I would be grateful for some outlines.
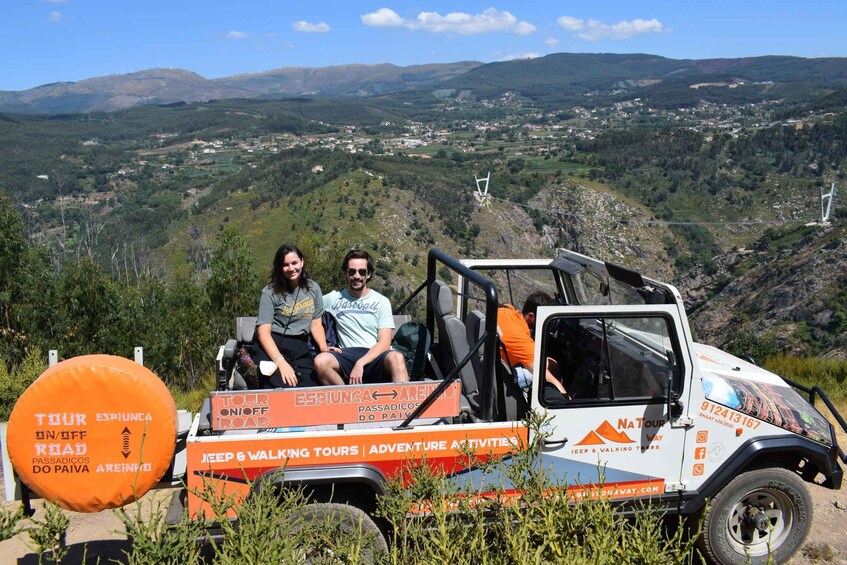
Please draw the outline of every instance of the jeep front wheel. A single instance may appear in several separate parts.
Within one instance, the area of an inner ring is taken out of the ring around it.
[[[812,505],[806,486],[797,475],[785,469],[771,468],[750,471],[737,476],[716,495],[705,511],[702,534],[698,541],[698,545],[705,556],[714,563],[725,565],[746,562],[753,564],[768,563],[770,557],[777,563],[783,563],[800,547],[810,528],[812,516]]]

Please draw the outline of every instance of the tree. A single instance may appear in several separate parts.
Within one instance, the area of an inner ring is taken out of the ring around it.
[[[307,235],[300,238],[298,246],[303,252],[307,271],[310,277],[317,281],[324,293],[334,289],[342,288],[346,285],[346,281],[341,270],[341,262],[347,250],[338,245],[321,245],[314,236]]]
[[[114,350],[114,341],[117,337],[107,322],[113,308],[121,308],[116,286],[104,271],[91,259],[84,257],[77,263],[66,262],[58,279],[56,303],[52,305],[57,342],[61,344],[64,357],[93,353],[119,353]]]
[[[10,311],[12,304],[12,288],[17,278],[17,274],[26,251],[27,247],[23,229],[24,225],[20,213],[14,209],[13,204],[7,196],[0,194],[0,304],[2,308],[3,322],[5,328],[10,328]]]
[[[235,226],[227,226],[221,233],[218,245],[209,259],[211,275],[206,285],[206,290],[209,300],[210,316],[216,340],[220,343],[231,334],[235,317],[241,316],[257,311],[259,292],[259,282],[253,267],[254,263],[247,242]]]
[[[155,345],[155,359],[160,369],[156,374],[167,375],[167,384],[186,391],[196,388],[200,383],[202,375],[208,372],[215,344],[231,336],[235,314],[227,313],[228,317],[218,319],[219,324],[211,324],[210,302],[204,289],[185,276],[178,276],[175,282],[162,294],[156,310],[160,313],[157,317],[162,323],[154,323],[149,334],[150,343]],[[230,297],[239,296],[237,292],[226,292]],[[239,316],[256,309],[253,305],[252,310],[240,311]],[[256,296],[252,296],[253,302],[258,302]],[[148,290],[156,292],[155,286]]]
[[[20,292],[20,271],[23,264],[27,249],[27,245],[23,230],[24,225],[20,213],[14,209],[12,202],[6,195],[0,195],[0,307],[2,339],[0,346],[0,354],[11,363],[21,357],[23,346],[20,333],[16,323],[16,309],[19,304]]]

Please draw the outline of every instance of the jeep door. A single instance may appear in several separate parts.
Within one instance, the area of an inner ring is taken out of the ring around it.
[[[676,500],[674,492],[683,488],[679,485],[686,429],[681,402],[684,383],[690,382],[693,362],[685,340],[679,311],[675,305],[585,306],[539,307],[537,316],[534,377],[530,401],[532,407],[549,418],[543,429],[543,463],[557,479],[570,485],[568,490],[576,497],[593,496],[600,492],[614,499]],[[545,381],[548,374],[564,383],[568,395],[563,395]]]

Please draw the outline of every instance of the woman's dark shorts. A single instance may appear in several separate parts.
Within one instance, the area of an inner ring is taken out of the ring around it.
[[[308,346],[308,334],[301,336],[283,336],[273,332],[271,336],[280,352],[288,363],[292,366],[298,378],[298,387],[315,386],[319,385],[314,379],[313,358]],[[261,388],[285,388],[289,386],[283,383],[278,367],[273,374],[268,377],[259,373],[260,384]],[[253,358],[257,366],[264,360],[270,360],[256,338],[254,349],[256,353]]]

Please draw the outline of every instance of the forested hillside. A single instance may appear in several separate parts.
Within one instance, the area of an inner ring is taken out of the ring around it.
[[[720,258],[709,273],[696,272],[681,282],[691,303],[692,321],[701,340],[737,351],[750,353],[759,359],[766,359],[782,351],[800,356],[823,355],[839,359],[847,359],[847,231],[842,221],[836,225],[791,227],[780,230],[769,229],[748,251],[730,253]],[[836,213],[842,219],[847,210],[842,206]]]
[[[582,161],[593,167],[590,176],[607,182],[622,193],[637,199],[653,211],[658,218],[682,224],[671,226],[677,235],[688,241],[693,255],[677,256],[677,266],[683,269],[705,262],[723,250],[745,245],[764,230],[763,222],[784,223],[796,226],[816,219],[820,214],[817,197],[820,188],[841,177],[847,165],[847,150],[843,142],[847,133],[847,119],[842,117],[832,122],[819,123],[810,128],[775,126],[743,132],[736,136],[703,133],[682,129],[666,129],[650,134],[636,130],[611,132],[577,145]]]

